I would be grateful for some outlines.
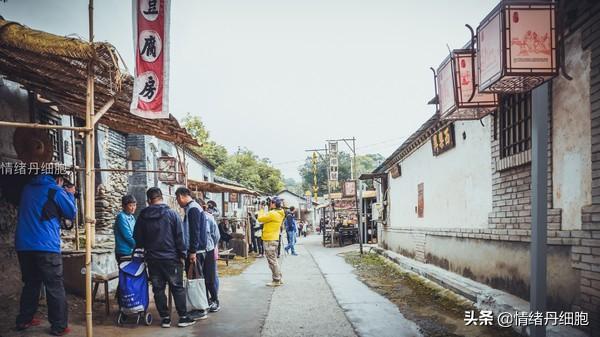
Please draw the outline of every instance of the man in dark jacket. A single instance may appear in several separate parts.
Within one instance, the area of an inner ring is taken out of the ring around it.
[[[42,282],[46,288],[48,311],[48,319],[51,325],[51,334],[59,336],[69,333],[68,322],[68,310],[63,280],[63,271],[61,251],[60,226],[61,217],[72,220],[76,217],[75,195],[75,187],[63,188],[63,178],[59,176],[54,177],[46,174],[42,174],[35,177],[25,186],[21,196],[15,239],[15,245],[21,270],[23,285],[20,302],[20,311],[16,321],[17,329],[22,330],[41,323],[33,317],[37,310]]]
[[[155,304],[161,317],[161,326],[168,329],[171,325],[165,290],[168,283],[174,299],[179,318],[178,327],[190,326],[196,322],[187,315],[185,290],[183,283],[183,261],[187,256],[187,248],[185,244],[181,219],[177,213],[164,204],[161,189],[152,186],[146,194],[149,206],[141,211],[134,229],[134,237],[137,248],[144,248],[154,295]]]
[[[183,209],[185,213],[183,224],[184,240],[188,245],[188,257],[185,264],[186,271],[188,271],[191,265],[197,264],[201,266],[202,256],[208,253],[207,244],[208,237],[207,221],[204,211],[198,202],[193,199],[190,190],[184,187],[179,187],[175,193],[177,202]],[[196,320],[201,319],[206,319],[208,314],[203,310],[193,310],[188,314],[191,318]],[[209,278],[205,275],[207,283],[209,283]],[[210,251],[214,256],[214,251]],[[190,279],[190,274],[186,276]],[[199,259],[196,258],[198,253]],[[213,270],[216,268],[213,266]]]

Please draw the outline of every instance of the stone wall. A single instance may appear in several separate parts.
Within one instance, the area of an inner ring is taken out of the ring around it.
[[[127,183],[128,185],[127,173],[121,172],[108,172],[102,174],[102,182],[97,186],[96,203],[96,226],[98,229],[103,227],[112,226],[116,215],[121,208],[121,197],[127,193]],[[126,136],[115,131],[103,128],[103,130],[98,132],[104,132],[106,135],[98,145],[99,149],[104,152],[105,158],[100,164],[101,168],[118,169],[126,169],[127,165]]]
[[[123,172],[103,172],[98,175],[101,179],[96,189],[96,225],[97,245],[104,248],[112,248],[114,244],[114,240],[112,227],[117,214],[121,209],[121,198],[128,193],[128,180],[127,173]],[[100,168],[117,169],[127,169],[127,161],[126,136],[113,130],[104,127],[100,127],[97,134],[104,133],[103,136],[98,135],[98,152],[103,151],[98,160]]]
[[[127,138],[126,141],[127,150],[132,169],[137,170],[147,170],[152,168],[148,168],[146,160],[146,143],[145,138],[147,136],[130,134]],[[143,172],[133,172],[128,176],[129,192],[131,194],[137,199],[138,203],[137,214],[144,207],[146,198],[145,193],[148,186],[148,174]]]

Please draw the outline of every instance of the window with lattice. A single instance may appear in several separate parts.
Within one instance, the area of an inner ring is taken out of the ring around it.
[[[499,139],[499,149],[501,158],[509,157],[526,151],[531,149],[531,93],[522,93],[524,94],[503,95],[500,100],[500,105],[496,117],[496,138]]]

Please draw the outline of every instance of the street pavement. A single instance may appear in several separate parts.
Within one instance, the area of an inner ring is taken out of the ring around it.
[[[213,314],[191,327],[162,329],[157,319],[151,327],[141,326],[116,327],[110,318],[104,318],[96,311],[96,319],[102,319],[94,328],[94,336],[126,337],[149,336],[158,337],[177,336],[181,337],[196,336],[227,337],[372,337],[420,337],[417,326],[403,317],[395,305],[363,284],[355,275],[351,266],[346,263],[339,253],[358,249],[357,245],[340,248],[326,248],[321,245],[321,236],[313,235],[306,238],[300,238],[297,248],[299,256],[284,255],[281,259],[284,286],[276,288],[267,287],[271,274],[265,259],[259,259],[238,276],[222,278],[220,287],[221,311]],[[43,326],[29,329],[24,333],[11,332],[3,336],[47,336],[48,323],[44,322]],[[72,336],[86,336],[82,322],[71,322]],[[150,306],[154,317],[158,317],[153,302]],[[178,317],[174,314],[175,323]]]
[[[403,316],[395,305],[386,298],[373,291],[355,276],[353,267],[345,262],[339,253],[358,250],[358,245],[348,246],[340,248],[324,248],[319,241],[312,240],[304,243],[325,278],[337,300],[338,305],[342,308],[358,335],[362,337],[418,337],[422,336],[417,325]]]

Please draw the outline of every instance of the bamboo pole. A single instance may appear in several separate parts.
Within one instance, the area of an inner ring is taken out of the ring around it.
[[[86,311],[86,337],[93,337],[92,304],[92,290],[91,286],[92,280],[91,258],[92,244],[94,237],[92,231],[96,229],[94,225],[95,219],[95,204],[94,200],[95,178],[95,174],[93,170],[95,146],[93,117],[94,103],[94,54],[88,64],[86,103],[86,110],[85,125],[88,130],[85,134],[85,214],[85,234],[86,238],[85,261]],[[89,26],[89,41],[93,48],[93,0],[89,0],[88,10]]]
[[[17,127],[21,128],[42,129],[65,130],[69,130],[81,132],[86,132],[90,130],[85,127],[64,126],[62,125],[42,124],[34,123],[14,122],[4,121],[0,121],[0,127],[4,126],[5,127]]]
[[[93,168],[92,171],[97,172],[106,172],[127,173],[168,173],[181,174],[185,174],[185,172],[177,171],[170,172],[170,171],[152,170],[148,170],[126,169],[119,169],[99,168]],[[69,170],[81,171],[85,171],[85,168],[76,167],[74,168],[70,167]]]
[[[74,227],[75,231],[75,247],[78,252],[80,250],[79,233],[80,214],[79,209],[76,214],[75,225]],[[70,134],[71,145],[71,149],[72,167],[76,167],[76,153],[75,136],[73,131]],[[76,187],[78,185],[78,181],[77,172],[73,169],[73,183]],[[71,126],[75,126],[74,116],[70,116],[70,122]]]

